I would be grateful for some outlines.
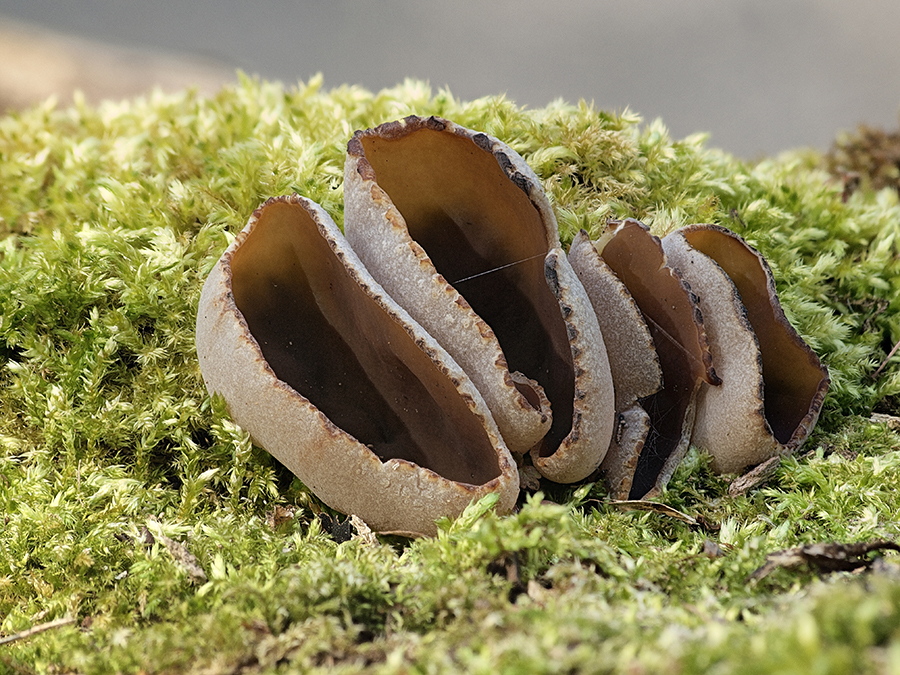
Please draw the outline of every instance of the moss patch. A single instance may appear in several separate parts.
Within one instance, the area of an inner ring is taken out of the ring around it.
[[[900,540],[900,438],[884,424],[868,421],[871,411],[900,413],[900,356],[871,377],[900,335],[900,206],[896,190],[865,187],[850,195],[820,167],[821,158],[798,152],[751,165],[705,146],[703,136],[672,140],[662,125],[563,102],[527,111],[500,97],[464,102],[415,81],[375,94],[350,86],[323,92],[317,80],[294,88],[246,79],[208,99],[189,93],[101,105],[45,106],[0,119],[0,637],[66,616],[76,623],[0,646],[0,672],[360,672],[900,672],[900,574],[895,553],[869,574],[820,577],[810,569],[779,570],[754,583],[748,578],[773,551],[816,541]],[[414,113],[441,115],[501,138],[524,156],[540,176],[558,213],[565,242],[580,228],[596,232],[607,217],[637,216],[659,233],[692,222],[718,222],[750,240],[771,262],[787,315],[831,370],[833,383],[819,427],[799,457],[787,459],[765,486],[738,497],[727,497],[728,479],[711,475],[706,458],[692,453],[668,488],[663,501],[697,519],[696,526],[659,514],[621,511],[608,504],[601,487],[555,488],[528,498],[514,517],[496,518],[488,500],[442,528],[438,538],[411,542],[356,533],[334,537],[332,514],[227,418],[222,403],[205,395],[192,346],[195,308],[204,276],[255,207],[269,196],[296,191],[318,201],[341,222],[343,155],[351,131]]]

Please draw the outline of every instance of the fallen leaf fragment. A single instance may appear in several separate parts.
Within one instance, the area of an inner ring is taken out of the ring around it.
[[[266,523],[271,529],[276,530],[282,525],[293,520],[297,509],[293,506],[289,506],[275,505],[273,509],[266,514]]]
[[[774,552],[768,555],[765,563],[750,575],[750,580],[760,580],[779,568],[792,569],[805,565],[820,573],[869,569],[877,559],[865,557],[871,552],[885,550],[900,551],[900,544],[884,540],[846,544],[834,543],[817,543]]]
[[[199,561],[184,545],[164,535],[156,535],[156,540],[162,543],[178,566],[186,573],[192,584],[201,584],[206,582],[208,578]]]
[[[540,489],[541,481],[541,474],[535,466],[531,465],[523,465],[518,468],[520,481],[521,490],[536,491]]]
[[[874,423],[883,424],[893,431],[900,431],[900,417],[888,414],[880,413],[874,413],[870,416],[870,420]]]
[[[374,546],[378,544],[378,540],[375,534],[362,519],[355,515],[351,515],[350,520],[355,532],[352,536],[352,539],[357,540],[365,546]]]
[[[662,503],[648,500],[611,500],[607,503],[622,510],[634,510],[654,513],[675,519],[690,525],[700,525],[699,521],[695,518],[672,507]]]

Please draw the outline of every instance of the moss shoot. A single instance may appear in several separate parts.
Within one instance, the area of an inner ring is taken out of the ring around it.
[[[281,672],[900,673],[900,562],[889,552],[867,572],[825,574],[804,565],[749,580],[770,553],[807,543],[900,540],[900,439],[889,425],[900,411],[900,355],[875,374],[900,336],[900,203],[897,190],[866,183],[850,193],[810,151],[748,163],[706,146],[703,135],[673,140],[661,123],[560,102],[528,111],[499,96],[466,102],[414,80],[376,94],[351,86],[325,91],[317,79],[293,88],[247,78],[209,98],[186,92],[119,103],[46,105],[0,118],[0,673],[277,673]],[[330,512],[229,420],[221,401],[206,396],[192,344],[195,313],[201,282],[253,209],[270,196],[298,192],[320,203],[341,223],[344,146],[353,131],[407,115],[439,115],[498,137],[524,156],[541,178],[558,215],[565,244],[582,228],[596,234],[609,217],[637,217],[661,234],[689,222],[717,223],[738,232],[769,259],[787,316],[831,370],[832,383],[820,424],[799,456],[788,458],[761,487],[729,497],[729,478],[711,474],[706,456],[691,453],[661,500],[691,518],[617,509],[597,484],[567,489],[550,485],[525,499],[515,516],[496,517],[488,498],[426,540],[378,537]],[[71,619],[31,636],[24,632],[60,619]]]

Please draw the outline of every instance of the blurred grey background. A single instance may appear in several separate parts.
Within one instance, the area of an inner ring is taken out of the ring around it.
[[[435,88],[446,86],[460,99],[503,93],[523,106],[540,107],[557,98],[592,101],[599,107],[619,111],[627,108],[650,120],[660,116],[677,138],[699,131],[711,133],[710,144],[749,158],[807,145],[826,150],[837,132],[862,122],[895,129],[900,111],[900,2],[896,0],[546,0],[462,0],[437,3],[420,0],[273,0],[254,2],[231,0],[0,0],[0,107],[27,106],[53,92],[64,102],[77,87],[91,99],[128,97],[157,85],[169,90],[193,84],[208,92],[235,78],[235,69],[292,84],[322,72],[326,88],[348,83],[376,90],[412,77],[427,80]]]

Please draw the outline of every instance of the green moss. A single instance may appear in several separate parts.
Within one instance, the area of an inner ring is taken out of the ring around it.
[[[900,539],[900,438],[867,418],[872,409],[898,413],[900,370],[895,357],[876,379],[873,373],[900,335],[900,205],[896,191],[861,189],[844,200],[843,186],[819,168],[821,159],[801,151],[751,165],[706,146],[703,136],[672,140],[661,123],[560,103],[529,112],[498,96],[465,103],[414,81],[378,94],[347,86],[324,93],[317,80],[293,89],[247,79],[209,99],[187,92],[95,107],[79,102],[64,110],[50,104],[0,120],[0,636],[69,615],[76,623],[0,647],[0,672],[283,672],[305,670],[396,672],[900,672],[900,582],[894,561],[878,573],[820,578],[811,570],[779,570],[755,583],[747,579],[772,551],[812,542]],[[663,500],[700,521],[692,526],[661,514],[620,511],[608,504],[600,486],[559,489],[529,498],[515,516],[498,519],[484,502],[427,541],[358,537],[338,544],[323,530],[323,506],[228,419],[221,401],[206,396],[193,352],[193,317],[203,279],[228,242],[264,198],[294,190],[317,200],[341,222],[343,154],[351,132],[412,113],[442,115],[500,137],[525,156],[541,177],[556,208],[565,242],[581,227],[596,232],[608,217],[638,216],[660,233],[690,222],[716,222],[732,228],[758,247],[771,263],[788,316],[830,367],[833,382],[820,425],[801,456],[786,460],[765,486],[740,497],[727,497],[728,479],[711,474],[706,457],[691,453],[674,478]],[[179,542],[203,572],[196,575],[170,541]]]

